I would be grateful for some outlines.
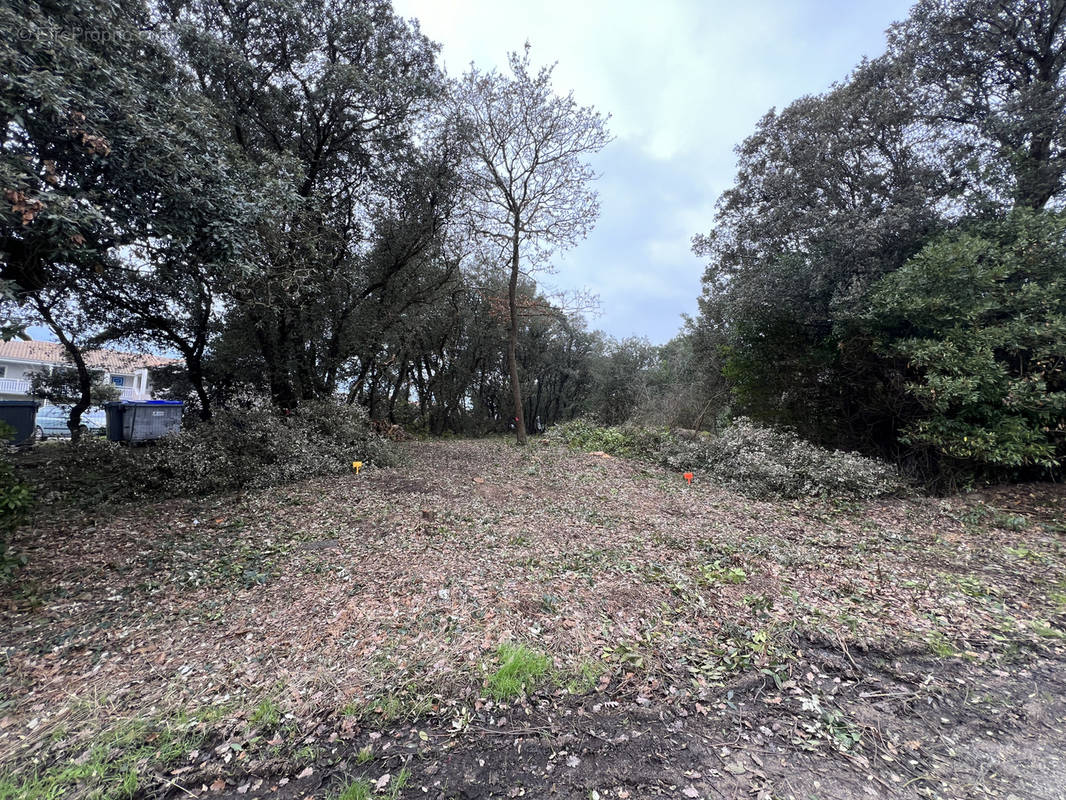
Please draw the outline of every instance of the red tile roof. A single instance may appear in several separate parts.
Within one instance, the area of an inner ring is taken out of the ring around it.
[[[174,363],[179,360],[148,354],[128,353],[104,349],[85,352],[86,363],[90,366],[112,372],[131,372],[144,367],[152,368]],[[54,342],[13,340],[0,342],[0,359],[7,358],[49,364],[69,364],[70,360],[63,345]]]

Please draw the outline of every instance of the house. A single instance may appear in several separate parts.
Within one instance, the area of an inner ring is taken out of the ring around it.
[[[57,367],[71,365],[63,345],[54,342],[13,340],[0,342],[0,400],[25,399],[30,389],[29,372],[48,372]],[[153,355],[129,353],[101,349],[86,352],[84,358],[91,369],[104,371],[104,379],[119,388],[121,400],[146,400],[152,397],[150,369],[174,363],[178,360]]]

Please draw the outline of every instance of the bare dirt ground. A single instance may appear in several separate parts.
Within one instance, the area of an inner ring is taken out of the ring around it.
[[[948,498],[761,502],[649,466],[535,443],[524,451],[499,440],[412,443],[407,466],[235,496],[76,512],[45,508],[16,538],[29,563],[0,598],[0,799],[42,797],[387,798],[850,798],[855,797],[1066,798],[1066,487],[1027,485]],[[504,642],[520,643],[551,662],[518,696],[500,696],[494,682]]]

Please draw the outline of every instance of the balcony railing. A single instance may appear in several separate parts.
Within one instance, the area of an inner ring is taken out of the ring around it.
[[[8,395],[12,394],[27,395],[30,390],[30,382],[26,380],[16,379],[0,378],[0,394]],[[139,400],[148,399],[148,396],[139,392],[134,387],[119,387],[120,395],[120,399],[125,400]]]
[[[0,393],[5,394],[28,394],[30,387],[30,382],[26,380],[16,379],[0,378]]]

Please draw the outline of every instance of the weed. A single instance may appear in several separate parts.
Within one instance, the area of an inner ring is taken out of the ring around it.
[[[605,670],[603,665],[600,661],[584,660],[563,685],[568,693],[576,695],[586,694],[594,689]]]
[[[361,778],[355,780],[350,783],[336,796],[336,800],[368,800],[372,797],[373,791],[372,783],[365,779]]]
[[[964,594],[970,597],[981,599],[985,599],[998,594],[997,590],[984,584],[981,580],[973,576],[965,575],[948,575],[946,577],[948,582],[954,584]]]
[[[628,643],[620,640],[615,647],[604,651],[603,656],[605,660],[618,664],[632,670],[639,670],[644,668],[645,664],[645,660],[644,656],[637,646]]]
[[[418,694],[411,689],[405,689],[398,691],[390,692],[373,700],[363,708],[350,703],[343,710],[344,714],[374,721],[378,724],[384,725],[401,720],[412,720],[421,717],[431,709],[433,704],[432,698]]]
[[[784,673],[787,654],[780,645],[774,630],[770,628],[761,628],[750,630],[733,625],[734,629],[718,647],[696,650],[687,657],[689,672],[696,676],[716,681],[723,681],[729,676],[755,668],[765,675],[772,677],[775,683],[780,683],[780,675]]]
[[[768,616],[774,605],[773,598],[761,593],[760,594],[748,595],[744,596],[744,602],[757,616],[764,617]]]
[[[1049,561],[1046,556],[1024,545],[1020,545],[1016,547],[1010,547],[1008,546],[1004,548],[1006,552],[1018,558],[1039,563]]]
[[[1006,514],[999,512],[995,512],[992,517],[991,524],[995,527],[1015,532],[1023,530],[1028,526],[1028,522],[1024,516],[1018,515]]]
[[[270,699],[264,699],[258,705],[253,712],[250,718],[251,723],[255,725],[260,725],[267,728],[272,728],[280,722],[281,718],[281,710],[279,705],[274,701]]]
[[[825,739],[831,742],[842,752],[849,752],[861,740],[861,733],[856,725],[852,722],[840,711],[836,709],[822,707],[820,699],[816,694],[802,700],[802,709],[813,715],[813,721],[804,724],[804,728],[811,734]]]
[[[717,583],[734,584],[741,584],[748,578],[744,569],[740,567],[725,567],[719,559],[709,565],[701,565],[699,569],[700,577],[705,585],[712,585]]]
[[[496,652],[500,664],[499,668],[488,677],[487,688],[489,695],[497,701],[509,700],[534,687],[537,681],[547,673],[550,665],[548,657],[522,644],[502,643]]]
[[[356,765],[363,765],[371,761],[374,757],[372,745],[366,745],[357,752],[355,759]]]
[[[410,779],[411,773],[409,769],[404,766],[400,771],[391,781],[385,794],[386,800],[398,800],[401,792]]]
[[[937,656],[941,658],[948,658],[958,654],[953,645],[943,634],[938,631],[932,631],[927,638],[927,642],[932,652]]]
[[[563,601],[562,598],[550,593],[545,593],[541,598],[541,607],[544,613],[551,615],[557,614]]]
[[[1047,638],[1054,638],[1059,639],[1066,638],[1066,634],[1051,625],[1049,621],[1045,620],[1034,620],[1030,622],[1030,626],[1037,635]]]

